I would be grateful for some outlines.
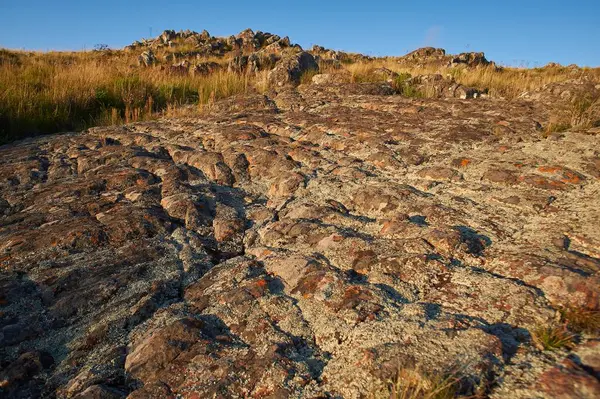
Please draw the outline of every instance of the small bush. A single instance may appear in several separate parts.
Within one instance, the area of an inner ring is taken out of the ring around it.
[[[409,81],[412,76],[410,73],[405,72],[401,72],[393,81],[392,86],[397,93],[403,96],[413,98],[422,98],[426,95],[419,90]]]
[[[545,351],[551,351],[563,348],[571,348],[574,344],[575,335],[568,331],[565,324],[562,326],[542,326],[535,329],[531,334],[534,345],[540,350]]]
[[[411,74],[406,72],[401,72],[394,80],[394,85],[397,87],[399,87],[403,85],[406,81],[412,77],[412,75]]]

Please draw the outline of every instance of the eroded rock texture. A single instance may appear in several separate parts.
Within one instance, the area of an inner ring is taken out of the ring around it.
[[[598,309],[600,250],[600,141],[592,132],[567,132],[544,137],[536,128],[547,121],[551,110],[532,101],[505,102],[488,99],[413,100],[391,95],[380,84],[302,86],[272,98],[254,94],[217,103],[209,115],[103,128],[24,141],[0,148],[0,357],[2,394],[11,397],[111,398],[222,397],[275,398],[366,397],[383,388],[402,366],[439,373],[460,364],[463,394],[483,393],[492,397],[589,397],[598,392],[599,346],[583,335],[573,352],[540,353],[531,343],[531,329],[555,321],[558,306]]]

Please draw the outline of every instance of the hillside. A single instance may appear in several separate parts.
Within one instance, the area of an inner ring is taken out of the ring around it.
[[[121,50],[109,49],[99,44],[95,51],[37,53],[0,50],[0,144],[33,135],[67,131],[78,131],[93,126],[118,124],[177,115],[183,105],[202,111],[208,103],[240,93],[267,93],[279,83],[268,78],[272,68],[285,56],[304,51],[288,38],[258,31],[245,30],[237,35],[224,38],[214,37],[207,33],[165,31],[156,39],[139,41]],[[392,82],[396,92],[410,97],[473,96],[476,90],[491,97],[511,100],[551,83],[579,80],[600,84],[600,70],[550,64],[543,68],[529,69],[500,67],[485,58],[483,53],[446,54],[443,49],[423,48],[400,57],[374,58],[316,46],[306,51],[314,57],[316,64],[293,79],[309,83],[317,68],[336,82]],[[420,85],[422,74],[428,84]],[[565,126],[571,122],[566,120],[559,123]]]
[[[123,50],[104,50],[83,54],[48,54],[2,53],[2,68],[18,71],[16,81],[54,65],[42,93],[61,81],[72,110],[104,86],[102,108],[87,107],[113,117],[87,130],[15,140],[26,134],[10,130],[0,153],[0,395],[13,398],[392,398],[593,398],[600,390],[600,135],[598,70],[552,65],[536,70],[503,69],[478,53],[448,55],[441,49],[423,48],[402,57],[373,58],[315,47],[307,52],[278,36],[248,30],[226,39],[203,33],[167,31],[155,39],[137,42]],[[78,100],[69,95],[76,75],[82,77]],[[13,114],[3,109],[4,125],[12,129]]]

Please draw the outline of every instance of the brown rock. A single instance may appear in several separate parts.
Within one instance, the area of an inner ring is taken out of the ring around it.
[[[461,180],[462,176],[459,172],[455,170],[450,168],[438,167],[428,167],[420,170],[418,173],[419,176],[425,178],[432,180],[450,181],[454,181]]]
[[[600,383],[597,378],[587,373],[585,369],[570,360],[565,360],[562,364],[549,370],[539,377],[539,385],[542,391],[556,398],[564,399],[579,398],[590,398],[595,396],[600,390]]]
[[[512,171],[506,170],[492,169],[494,170],[489,170],[485,172],[482,178],[485,180],[495,183],[510,185],[514,184],[518,181],[516,177]]]

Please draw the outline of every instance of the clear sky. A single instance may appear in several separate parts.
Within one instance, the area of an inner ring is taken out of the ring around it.
[[[120,0],[89,1],[83,0],[0,0],[0,47],[41,50],[90,49],[96,44],[107,44],[113,48],[121,47],[143,37],[155,36],[165,29],[189,29],[199,31],[206,29],[214,36],[227,36],[248,28],[290,36],[292,41],[306,47],[317,44],[330,48],[374,55],[400,55],[422,46],[444,47],[450,54],[466,51],[485,51],[487,58],[505,65],[540,66],[550,61],[600,67],[600,0],[488,0],[464,1],[460,0],[414,1],[394,0],[368,1],[262,0],[242,1],[230,0],[192,1]]]

